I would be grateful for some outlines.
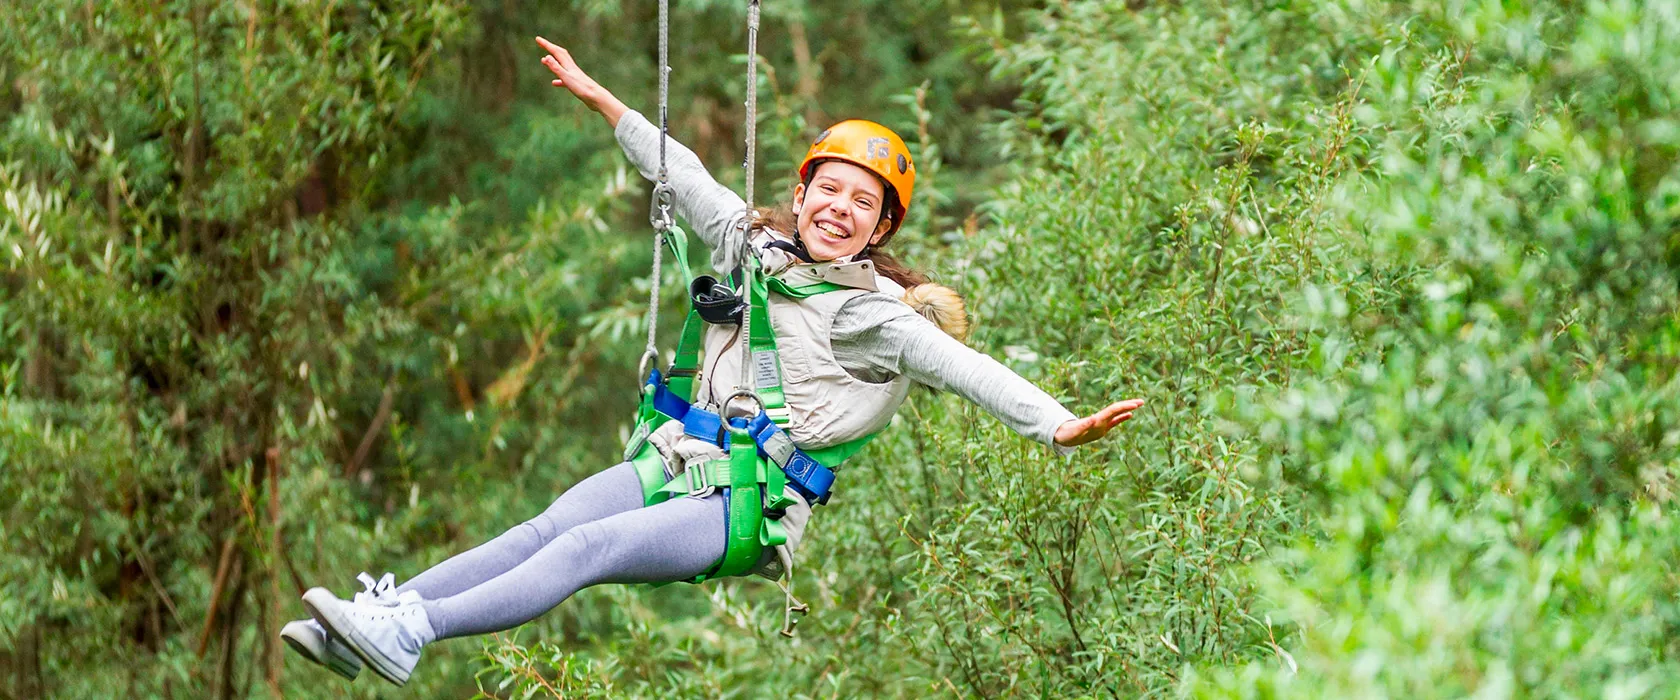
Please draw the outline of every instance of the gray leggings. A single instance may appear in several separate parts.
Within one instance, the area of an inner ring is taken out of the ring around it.
[[[424,606],[438,639],[484,634],[510,629],[540,616],[583,588],[600,583],[636,583],[680,581],[704,573],[723,556],[725,548],[725,507],[721,493],[702,498],[682,497],[644,509],[640,482],[632,464],[622,463],[587,478],[569,489],[541,514],[482,545],[444,561],[407,581],[398,591],[416,590],[425,600]]]

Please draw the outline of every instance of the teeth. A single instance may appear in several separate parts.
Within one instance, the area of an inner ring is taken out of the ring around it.
[[[848,238],[849,234],[839,228],[828,222],[820,222],[815,224],[818,228],[835,236],[841,238]]]

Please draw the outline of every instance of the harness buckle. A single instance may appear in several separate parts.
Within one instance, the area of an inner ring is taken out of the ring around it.
[[[689,487],[687,495],[704,498],[714,493],[719,489],[719,485],[712,479],[713,475],[708,466],[717,460],[708,460],[687,466],[683,471]]]
[[[651,431],[649,422],[642,422],[636,428],[630,439],[627,443],[623,455],[623,461],[632,461],[646,444]]]

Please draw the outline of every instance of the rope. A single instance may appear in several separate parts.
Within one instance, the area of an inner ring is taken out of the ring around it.
[[[749,56],[747,77],[746,126],[745,197],[746,207],[750,213],[754,207],[755,185],[754,187],[756,148],[756,115],[757,93],[756,87],[757,39],[759,20],[760,0],[750,0],[748,15]]]
[[[669,9],[667,0],[659,0],[659,109],[660,119],[659,166],[658,181],[654,189],[650,206],[650,222],[656,233],[653,239],[652,263],[646,345],[638,370],[638,378],[646,378],[649,365],[658,359],[657,332],[660,290],[662,279],[662,253],[666,237],[673,223],[671,215],[672,190],[669,184],[666,150],[668,131],[668,80],[670,69],[668,58]]]
[[[668,184],[665,137],[668,131],[668,81],[670,70],[668,59],[669,8],[668,0],[659,0],[659,102],[661,137],[659,148],[660,158],[659,182],[662,186]]]
[[[748,45],[749,54],[747,78],[746,121],[745,195],[746,211],[742,219],[741,243],[744,252],[741,258],[743,265],[754,264],[757,258],[749,240],[750,227],[754,217],[754,178],[756,158],[756,71],[760,0],[750,0],[748,12]],[[744,302],[739,340],[743,356],[737,392],[753,392],[752,371],[753,358],[750,341],[750,330],[752,307],[750,290],[743,288],[740,292]]]

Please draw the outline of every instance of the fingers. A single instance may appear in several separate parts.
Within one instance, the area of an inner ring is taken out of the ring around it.
[[[567,52],[567,50],[560,46],[551,42],[538,35],[535,39],[537,44],[552,55],[558,56]]]
[[[1135,411],[1146,403],[1144,399],[1129,399],[1110,404],[1094,414],[1069,421],[1057,429],[1056,442],[1061,445],[1072,446],[1082,444],[1103,438],[1112,430],[1121,424],[1135,417]]]
[[[1100,411],[1094,416],[1103,422],[1112,422],[1119,414],[1128,414],[1135,410],[1143,405],[1144,401],[1140,399],[1132,399],[1111,404]]]
[[[535,39],[539,45],[553,57],[557,64],[568,70],[578,70],[577,65],[567,49],[551,42],[539,36]]]
[[[566,77],[564,72],[579,71],[575,62],[571,57],[568,50],[541,37],[537,37],[536,41],[549,55],[542,58],[542,63],[558,76],[562,78]]]
[[[553,72],[554,76],[562,81],[574,76],[568,76],[568,71],[559,65],[559,60],[554,60],[553,55],[544,55],[543,60],[543,65],[548,65],[548,71]]]
[[[1144,405],[1145,401],[1141,399],[1131,399],[1111,404],[1092,417],[1095,424],[1105,433],[1122,423],[1134,417],[1134,411]]]
[[[1092,426],[1091,430],[1099,435],[1104,435],[1115,428],[1120,424],[1132,418],[1134,414],[1127,412],[1099,421],[1096,425]]]

